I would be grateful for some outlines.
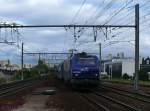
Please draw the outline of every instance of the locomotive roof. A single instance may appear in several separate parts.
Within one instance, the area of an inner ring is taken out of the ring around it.
[[[74,54],[75,56],[80,57],[87,58],[91,57],[95,57],[95,55],[88,55],[87,53],[84,52],[80,53]]]

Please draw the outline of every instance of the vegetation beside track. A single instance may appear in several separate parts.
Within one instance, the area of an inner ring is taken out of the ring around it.
[[[7,82],[7,81],[4,77],[0,77],[0,84],[3,84]]]
[[[45,74],[49,73],[50,69],[42,60],[39,60],[37,65],[32,68],[28,69],[23,69],[23,75],[24,79],[32,78],[33,77],[37,77],[43,74]],[[13,76],[11,81],[21,80],[22,77],[21,70],[19,71]]]

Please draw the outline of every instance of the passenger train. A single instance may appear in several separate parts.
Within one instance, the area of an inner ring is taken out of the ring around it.
[[[59,73],[57,75],[58,78],[64,80],[66,84],[67,83],[77,85],[94,85],[94,86],[98,85],[100,76],[100,69],[99,60],[97,56],[93,55],[88,55],[87,53],[83,52],[81,53],[73,54],[72,56],[62,62],[58,67],[58,71]]]

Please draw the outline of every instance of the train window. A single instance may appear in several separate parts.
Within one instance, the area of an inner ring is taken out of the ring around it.
[[[81,64],[86,65],[84,64],[91,65],[95,65],[96,63],[95,59],[93,58],[79,58],[77,61],[78,64]]]

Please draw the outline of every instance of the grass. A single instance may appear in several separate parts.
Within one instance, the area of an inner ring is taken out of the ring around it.
[[[0,84],[2,84],[6,83],[6,79],[4,77],[0,77]]]
[[[108,79],[104,79],[101,81],[108,81],[112,83],[116,83],[125,84],[131,84],[129,85],[133,84],[133,80],[129,80],[121,79],[110,79],[112,80]],[[142,86],[149,86],[150,88],[150,81],[139,81],[139,84]]]

